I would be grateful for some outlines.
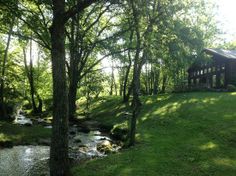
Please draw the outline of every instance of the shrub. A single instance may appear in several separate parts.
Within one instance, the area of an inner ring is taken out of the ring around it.
[[[236,86],[231,84],[230,83],[227,87],[227,90],[230,92],[235,92],[236,90]]]
[[[125,141],[127,137],[128,132],[128,128],[127,128],[126,124],[122,124],[124,123],[120,124],[119,124],[115,126],[114,127],[111,131],[111,136],[115,139],[123,141]]]

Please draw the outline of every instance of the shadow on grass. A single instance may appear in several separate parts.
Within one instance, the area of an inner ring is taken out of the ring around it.
[[[196,93],[176,94],[147,97],[143,97],[144,104],[138,121],[137,131],[139,143],[134,147],[126,150],[119,154],[115,154],[103,159],[95,160],[86,163],[74,169],[74,173],[80,175],[116,175],[141,176],[145,175],[162,176],[202,176],[209,175],[220,176],[224,175],[231,176],[235,176],[236,168],[236,94],[226,93],[201,93]]]
[[[39,139],[44,138],[42,139],[49,138],[50,138],[51,134],[51,130],[38,125],[34,125],[31,127],[25,126],[21,126],[10,123],[11,122],[0,121],[0,142],[11,141],[12,144],[14,145],[33,144],[37,143]]]

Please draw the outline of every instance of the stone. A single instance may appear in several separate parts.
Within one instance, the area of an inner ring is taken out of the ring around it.
[[[49,139],[39,139],[38,142],[38,144],[43,145],[50,146],[51,142],[51,140]]]
[[[73,138],[75,143],[81,143],[82,142],[80,138],[80,136],[76,136]]]
[[[125,129],[117,127],[113,129],[111,133],[112,138],[123,141],[125,141],[128,133],[128,129],[124,128]]]
[[[112,143],[110,141],[106,140],[102,142],[97,144],[97,150],[100,152],[107,154],[112,152]]]

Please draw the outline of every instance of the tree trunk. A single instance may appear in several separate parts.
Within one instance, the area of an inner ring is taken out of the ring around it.
[[[51,141],[50,156],[50,176],[64,176],[69,175],[68,145],[68,99],[66,79],[65,58],[65,23],[64,19],[65,7],[65,0],[53,0],[53,20],[52,25],[50,29],[51,37],[51,55],[52,63],[53,85],[53,124]]]
[[[129,142],[129,146],[131,146],[135,144],[136,125],[137,118],[139,114],[140,110],[141,103],[139,97],[140,78],[141,66],[140,64],[139,66],[139,56],[141,49],[141,40],[139,28],[139,22],[137,10],[135,6],[135,4],[133,0],[130,0],[131,5],[133,14],[134,23],[137,41],[136,44],[136,51],[134,61],[133,80],[133,95],[132,106],[133,110],[131,119],[130,123]]]
[[[167,76],[165,75],[163,75],[162,86],[161,93],[165,93],[166,89]]]
[[[28,67],[26,57],[26,52],[24,47],[23,49],[23,53],[25,69],[26,74],[29,82],[30,88],[31,102],[34,115],[35,114],[41,113],[42,111],[42,100],[38,94],[37,93],[35,89],[34,80],[33,71],[32,54],[32,42],[30,45],[30,65],[28,69]],[[36,105],[35,96],[37,97],[38,101],[38,108]]]
[[[129,61],[129,66],[128,64],[127,68],[124,80],[123,91],[123,101],[124,103],[128,102],[129,98],[129,94],[126,94],[126,90],[127,88],[129,75],[132,63],[131,58]]]
[[[69,120],[72,121],[73,121],[75,117],[76,107],[76,97],[77,93],[78,79],[79,81],[78,77],[80,76],[78,73],[78,60],[75,59],[75,57],[71,56],[70,65],[70,67],[68,71],[70,72],[69,75],[69,90],[68,94],[69,108]],[[73,51],[71,51],[72,53],[73,56]]]
[[[4,94],[5,94],[4,90],[5,82],[5,76],[6,66],[8,54],[9,46],[10,46],[11,36],[13,31],[14,21],[15,21],[13,17],[11,24],[10,25],[10,26],[8,34],[7,42],[6,47],[4,52],[2,68],[1,78],[0,81],[1,79],[0,94],[0,115],[2,118],[6,118],[7,115],[6,110],[4,99]]]
[[[111,80],[110,91],[109,95],[113,95],[113,90],[115,81],[114,83],[114,69],[113,64],[112,62],[112,67]]]
[[[159,75],[160,75],[158,70],[156,69],[154,69],[154,73],[155,71],[154,76],[154,80],[153,91],[153,95],[157,95],[158,91],[158,87]]]
[[[69,99],[69,118],[72,122],[73,121],[75,117],[76,107],[76,102],[77,86],[78,82],[72,78],[72,79],[69,86],[68,101]]]
[[[30,41],[30,64],[28,68],[26,57],[26,52],[24,47],[23,50],[23,56],[24,60],[25,70],[29,83],[30,87],[31,103],[32,105],[33,113],[36,113],[37,111],[37,109],[34,96],[35,96],[34,80],[33,75],[33,70],[32,55],[32,41]]]
[[[129,88],[128,92],[126,95],[126,90],[127,88],[129,75],[132,64],[131,53],[129,52],[131,52],[129,48],[128,52],[128,56],[129,62],[125,76],[124,80],[123,95],[123,102],[126,103],[130,100],[129,99],[131,92],[131,88]],[[134,32],[132,29],[130,34],[129,41],[129,46],[133,45],[132,44],[133,36],[133,32]]]

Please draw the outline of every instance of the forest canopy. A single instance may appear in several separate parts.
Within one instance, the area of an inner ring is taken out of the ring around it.
[[[67,138],[68,122],[77,119],[77,101],[85,101],[86,105],[82,112],[89,115],[91,102],[100,96],[114,95],[123,97],[123,103],[129,103],[132,108],[132,117],[130,123],[128,146],[134,145],[135,139],[136,120],[139,114],[142,103],[139,95],[155,95],[162,93],[182,90],[186,88],[187,80],[187,69],[194,63],[208,59],[202,52],[204,48],[219,47],[234,48],[234,44],[219,44],[218,35],[221,31],[217,28],[217,22],[215,18],[215,5],[206,0],[127,0],[123,1],[115,0],[89,0],[85,1],[69,0],[65,1],[55,0],[33,0],[29,1],[21,0],[0,0],[0,67],[1,73],[0,86],[0,119],[9,119],[16,106],[21,106],[32,115],[53,114],[53,128],[50,161],[51,175],[56,175],[68,172],[68,142]]]

